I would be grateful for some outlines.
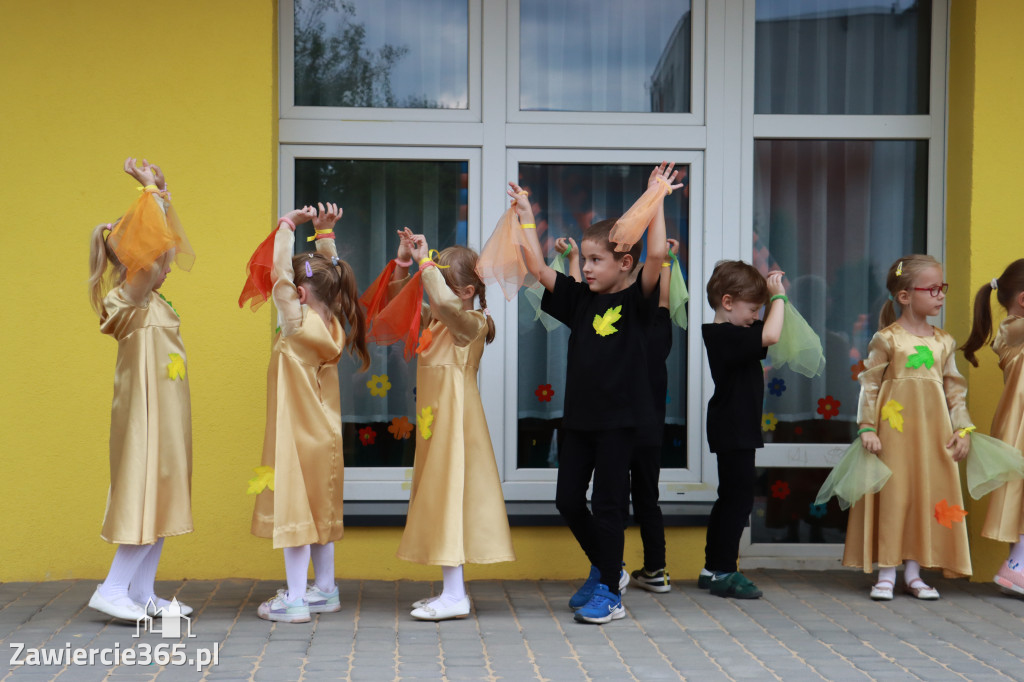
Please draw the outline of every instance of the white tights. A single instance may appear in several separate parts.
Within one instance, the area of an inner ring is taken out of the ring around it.
[[[322,591],[327,592],[333,591],[335,584],[334,564],[335,560],[335,547],[334,542],[323,544],[315,544],[284,548],[284,553],[288,590],[287,601],[291,602],[305,597],[309,564],[312,559],[316,586]]]
[[[166,601],[156,598],[154,591],[154,582],[165,538],[159,538],[153,545],[118,545],[107,577],[100,587],[101,592],[108,600],[128,595],[135,602],[145,605],[152,598],[158,607],[166,605]]]
[[[920,578],[920,564],[912,560],[904,560],[904,578],[905,584],[910,585]],[[881,567],[879,571],[877,582],[887,581],[894,585],[896,581],[896,567]]]

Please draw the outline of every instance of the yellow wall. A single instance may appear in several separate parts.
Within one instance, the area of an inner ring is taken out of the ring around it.
[[[1008,263],[1024,256],[1020,217],[1024,212],[1024,197],[1020,189],[1024,143],[1020,130],[1019,112],[1024,111],[1024,90],[1020,87],[1024,68],[1024,43],[1020,40],[1019,27],[1024,25],[1024,4],[1014,0],[953,0],[952,5],[950,46],[949,141],[947,203],[947,260],[956,293],[950,300],[949,325],[956,338],[965,340],[969,330],[973,295],[983,284],[1000,275]],[[1002,388],[1002,379],[994,354],[982,348],[978,355],[982,367],[969,369],[969,406],[978,428],[987,432]],[[988,581],[1006,557],[1007,545],[982,538],[980,532],[988,500],[968,505],[975,580]],[[991,297],[997,324],[1005,313]],[[970,366],[961,358],[960,366],[964,371]]]

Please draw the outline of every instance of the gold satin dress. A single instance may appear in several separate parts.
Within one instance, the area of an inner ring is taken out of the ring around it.
[[[418,418],[428,406],[433,414],[430,439],[424,438],[423,428],[417,424],[413,480],[406,524],[397,554],[400,559],[423,564],[447,566],[515,561],[502,489],[477,384],[478,365],[484,349],[487,326],[483,311],[463,311],[461,300],[448,287],[438,269],[430,266],[422,273],[423,284],[431,305],[424,309],[424,326],[432,333],[432,342],[418,355],[416,407]]]
[[[343,495],[344,473],[340,392],[337,365],[347,339],[342,324],[333,316],[328,327],[317,312],[299,303],[291,263],[294,235],[286,224],[282,224],[275,239],[273,298],[281,316],[281,331],[276,337],[269,365],[265,436],[261,464],[274,468],[274,490],[266,489],[257,495],[250,532],[257,537],[272,538],[274,549],[332,542],[343,537]],[[318,251],[329,257],[336,255],[333,239],[316,239]]]
[[[941,568],[946,577],[969,576],[972,572],[966,524],[952,508],[963,508],[959,469],[945,446],[955,430],[972,424],[966,408],[966,382],[955,367],[955,341],[946,331],[933,327],[933,336],[921,337],[909,333],[897,322],[874,334],[869,346],[869,354],[860,377],[861,388],[858,423],[876,428],[882,447],[879,457],[892,471],[892,476],[879,493],[866,495],[850,509],[843,561],[844,566],[858,566],[871,573],[873,563],[881,567],[899,566],[905,560],[916,560],[923,568]]]
[[[154,544],[159,538],[192,532],[191,496],[192,442],[189,387],[186,356],[179,330],[180,320],[171,306],[157,294],[147,290],[143,297],[144,307],[130,303],[122,287],[116,287],[104,297],[100,331],[118,340],[110,432],[110,485],[101,536],[107,542],[131,545]]]
[[[999,358],[999,365],[1004,374],[1004,388],[993,419],[991,435],[1019,449],[1024,451],[1024,318],[1009,316],[1001,324],[992,345],[993,349]],[[1016,480],[1007,483],[990,494],[987,515],[981,533],[985,537],[1004,542],[1017,543],[1024,532],[1024,481]]]

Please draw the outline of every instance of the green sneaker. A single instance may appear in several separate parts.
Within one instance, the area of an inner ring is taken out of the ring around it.
[[[714,574],[702,570],[698,578],[697,585],[699,589],[705,590],[709,590],[714,577]]]
[[[737,571],[713,578],[709,587],[711,594],[721,597],[730,597],[738,599],[754,599],[762,597],[762,591],[741,573]]]

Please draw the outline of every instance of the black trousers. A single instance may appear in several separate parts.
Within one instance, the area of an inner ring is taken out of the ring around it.
[[[634,519],[639,526],[643,546],[644,568],[653,571],[666,567],[666,549],[663,517],[659,504],[659,482],[662,447],[659,445],[635,447],[632,453],[630,464],[630,482]]]
[[[752,509],[756,475],[754,462],[755,452],[751,450],[717,452],[719,484],[718,497],[712,509],[707,530],[705,569],[714,572],[736,572],[739,543],[743,530],[747,524]]]
[[[634,428],[596,431],[565,431],[560,451],[556,493],[556,507],[590,561],[601,572],[601,580],[613,594],[617,594],[623,554],[625,518],[623,508],[628,504],[630,455],[634,438]],[[586,496],[591,477],[594,481],[590,508],[588,510]]]

